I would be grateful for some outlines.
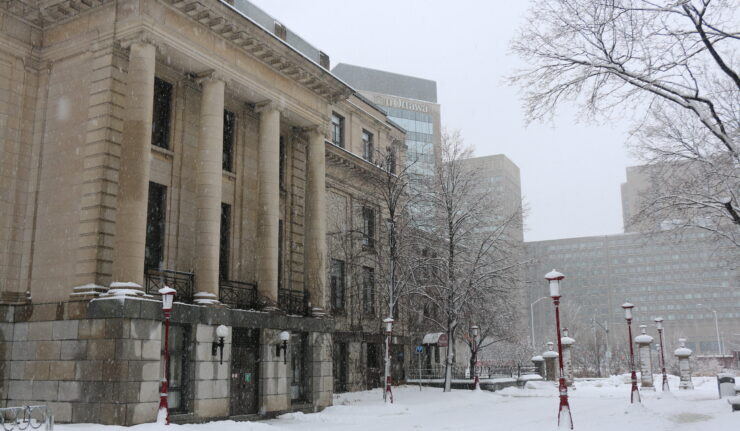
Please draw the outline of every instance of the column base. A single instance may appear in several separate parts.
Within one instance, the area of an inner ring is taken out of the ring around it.
[[[0,304],[15,305],[20,305],[30,303],[31,299],[30,292],[2,292],[0,295]]]
[[[321,307],[313,306],[310,310],[310,314],[312,317],[316,317],[318,318],[327,316],[327,312],[322,308]]]
[[[96,297],[102,298],[113,297],[133,297],[140,298],[149,297],[151,296],[146,294],[143,287],[136,283],[130,282],[112,282],[109,289]]]
[[[194,304],[197,305],[203,306],[220,308],[224,308],[224,305],[220,302],[215,294],[208,292],[198,292],[194,294]]]

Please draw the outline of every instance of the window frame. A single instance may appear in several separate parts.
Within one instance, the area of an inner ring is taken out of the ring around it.
[[[151,136],[151,145],[163,149],[170,150],[171,138],[172,108],[174,96],[174,85],[166,80],[155,76],[153,92],[152,127]],[[158,119],[163,115],[164,117],[161,122],[161,129],[157,127]],[[165,89],[169,94],[163,95],[159,92]],[[162,110],[163,104],[167,108]]]
[[[362,308],[364,314],[375,315],[375,277],[374,268],[366,266],[361,267],[363,271],[362,280]]]
[[[345,117],[335,112],[332,112],[331,125],[332,123],[332,143],[337,146],[341,148],[345,148]],[[335,122],[335,118],[339,121]]]
[[[362,206],[362,218],[363,222],[362,233],[362,245],[367,248],[374,249],[375,247],[376,221],[376,213],[375,209],[369,206]]]
[[[234,154],[234,150],[236,141],[237,129],[237,117],[236,113],[227,109],[224,109],[223,128],[223,146],[222,167],[223,171],[233,173],[235,172],[234,163],[235,159]],[[227,134],[227,130],[229,130],[229,120],[230,122],[230,128],[231,132],[229,137]]]
[[[346,264],[344,260],[338,259],[331,259],[330,262],[330,277],[329,275],[331,302],[331,307],[334,312],[341,313],[345,311],[346,303],[345,305],[346,295]],[[335,271],[336,268],[340,268],[338,275]]]
[[[362,129],[363,156],[364,159],[372,163],[373,162],[374,144],[374,137],[373,133],[365,129]]]

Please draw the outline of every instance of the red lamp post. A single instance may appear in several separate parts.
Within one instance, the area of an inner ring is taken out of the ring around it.
[[[392,404],[393,402],[393,396],[391,388],[391,382],[392,380],[390,364],[390,353],[392,330],[394,319],[390,317],[383,320],[385,331],[386,338],[385,342],[386,344],[385,355],[385,374],[386,380],[385,384],[384,401],[389,399]]]
[[[625,312],[625,318],[627,322],[628,330],[628,340],[630,348],[630,357],[631,379],[631,403],[641,403],[639,391],[637,384],[637,380],[634,359],[634,350],[631,326],[632,318],[632,310],[634,305],[626,301],[622,306]]]
[[[168,349],[169,327],[169,323],[173,306],[174,297],[176,293],[175,289],[166,286],[158,291],[162,297],[162,306],[164,314],[165,324],[164,351],[164,368],[161,382],[160,397],[160,402],[158,420],[159,422],[164,415],[165,424],[168,425],[170,424],[168,401],[168,385],[169,363]]]
[[[560,282],[565,276],[553,269],[552,271],[545,275],[545,279],[549,282],[550,295],[553,301],[555,307],[556,327],[556,337],[558,341],[559,377],[559,390],[560,402],[558,416],[558,426],[561,427],[573,429],[573,424],[568,399],[566,381],[565,383],[563,358],[561,338],[559,310],[560,296]]]
[[[670,391],[667,376],[665,364],[664,352],[663,331],[663,324],[662,326],[663,318],[661,317],[657,317],[653,320],[655,321],[659,336],[660,349],[660,353],[662,372],[662,390],[668,392]]]
[[[473,325],[470,327],[470,331],[472,338],[474,347],[473,350],[473,359],[474,389],[479,391],[480,387],[479,371],[478,358],[478,347],[480,343],[480,327],[477,325]]]

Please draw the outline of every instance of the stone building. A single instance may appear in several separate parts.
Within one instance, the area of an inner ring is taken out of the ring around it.
[[[91,422],[129,425],[155,420],[162,374],[162,310],[156,291],[165,284],[178,290],[170,334],[169,403],[176,421],[262,417],[295,410],[317,411],[331,404],[334,381],[331,361],[360,353],[337,348],[327,272],[334,270],[327,250],[327,196],[341,195],[358,203],[364,236],[376,240],[382,209],[367,197],[359,176],[381,169],[365,157],[368,145],[403,150],[404,130],[389,120],[385,113],[329,72],[329,57],[244,0],[48,0],[20,0],[0,3],[0,405],[49,404],[58,422]],[[217,325],[229,326],[221,363],[214,347]],[[347,122],[339,129],[331,124],[332,113],[341,113]],[[287,349],[281,349],[281,331],[292,334]],[[363,344],[366,366],[369,358],[367,343]],[[366,328],[377,335],[378,325]]]

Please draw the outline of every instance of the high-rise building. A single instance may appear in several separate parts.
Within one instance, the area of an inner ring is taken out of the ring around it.
[[[520,174],[519,167],[503,154],[477,157],[462,160],[466,167],[474,171],[481,187],[490,194],[495,210],[490,216],[488,228],[493,229],[500,225],[504,222],[504,218],[508,218],[518,213],[519,215],[509,230],[512,240],[523,242],[523,228],[521,216],[522,202]]]
[[[411,166],[408,172],[421,175],[431,175],[441,143],[441,129],[440,106],[437,102],[437,90],[435,81],[341,63],[332,69],[332,73],[352,86],[367,98],[387,112],[388,118],[406,129],[407,163]]]
[[[621,185],[625,234],[558,239],[525,243],[528,257],[533,260],[527,274],[529,305],[548,293],[543,274],[555,268],[565,274],[563,305],[569,312],[565,314],[576,322],[569,322],[580,328],[591,328],[599,324],[618,328],[624,321],[621,304],[627,300],[635,304],[635,322],[650,325],[655,317],[664,317],[667,347],[675,346],[679,337],[688,337],[688,346],[700,354],[728,353],[740,347],[740,338],[734,329],[740,324],[740,270],[731,257],[737,252],[715,239],[711,234],[700,229],[689,230],[678,235],[657,225],[651,233],[639,233],[628,223],[639,209],[644,196],[652,184],[651,171],[647,166],[627,167],[627,181]],[[539,349],[544,341],[553,341],[551,306],[543,302],[531,307],[534,332]],[[612,337],[623,337],[612,332]]]

